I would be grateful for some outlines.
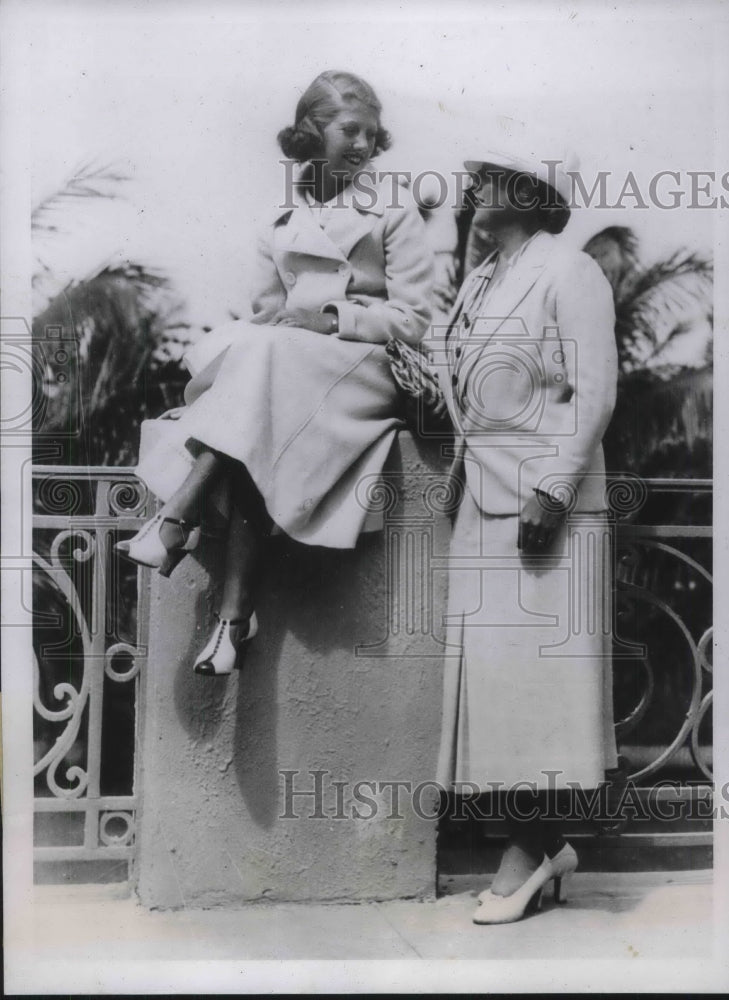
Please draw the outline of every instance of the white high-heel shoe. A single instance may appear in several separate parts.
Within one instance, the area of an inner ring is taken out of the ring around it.
[[[473,922],[479,924],[496,924],[514,922],[522,918],[526,913],[541,909],[542,895],[545,886],[549,881],[554,880],[554,896],[556,902],[567,902],[563,889],[563,880],[576,870],[578,861],[576,852],[568,843],[551,859],[545,854],[541,864],[518,890],[507,896],[494,895],[489,888],[478,896],[479,906],[473,916]]]
[[[137,564],[158,569],[161,576],[168,577],[185,555],[196,547],[200,536],[200,528],[185,521],[165,516],[160,511],[140,529],[131,539],[119,542],[114,547],[117,552]],[[175,525],[178,529],[178,542],[170,549],[161,541],[160,530],[165,523]]]
[[[550,861],[554,883],[554,898],[556,903],[563,903],[567,901],[563,880],[572,875],[578,867],[578,856],[571,844],[565,843],[565,845]]]
[[[215,631],[193,665],[193,672],[206,676],[230,675],[236,666],[240,646],[254,637],[258,631],[257,618],[254,611],[249,618],[231,620],[219,618]]]

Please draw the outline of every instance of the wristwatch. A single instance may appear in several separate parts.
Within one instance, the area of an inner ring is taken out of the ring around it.
[[[338,332],[338,314],[336,310],[332,308],[328,308],[323,310],[324,314],[330,317],[332,321],[330,330],[328,332],[329,334],[333,334]]]

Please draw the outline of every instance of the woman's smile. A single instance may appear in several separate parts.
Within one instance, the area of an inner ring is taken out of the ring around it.
[[[377,116],[370,110],[356,101],[343,106],[333,119],[323,127],[322,173],[326,180],[336,179],[340,185],[351,181],[353,174],[367,165],[373,153],[379,124]]]

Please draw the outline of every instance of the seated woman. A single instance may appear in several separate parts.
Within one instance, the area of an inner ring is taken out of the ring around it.
[[[256,580],[261,544],[273,526],[304,544],[351,549],[366,526],[368,512],[354,493],[360,479],[380,473],[402,421],[400,404],[384,346],[391,337],[417,344],[429,324],[432,256],[426,248],[423,221],[408,194],[387,180],[377,185],[364,175],[373,156],[389,146],[389,134],[381,127],[381,105],[368,83],[349,73],[325,72],[315,79],[298,102],[294,124],[278,134],[284,155],[304,165],[284,207],[277,209],[261,241],[252,319],[224,325],[201,340],[188,358],[194,377],[185,390],[186,405],[175,421],[155,421],[158,441],[143,449],[137,474],[165,504],[134,538],[118,546],[129,558],[167,574],[196,543],[201,516],[218,501],[222,477],[230,493],[225,570],[217,628],[193,666],[203,675],[229,674],[236,664],[238,647],[256,634]]]

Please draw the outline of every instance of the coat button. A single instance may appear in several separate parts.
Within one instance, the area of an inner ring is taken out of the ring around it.
[[[285,283],[289,285],[294,285],[296,282],[296,276],[293,272],[289,271],[285,273],[284,278]]]
[[[463,315],[463,320],[462,320],[464,328],[467,329],[470,327],[471,323],[469,316],[466,314]]]
[[[456,387],[458,383],[458,378],[454,373],[451,378],[451,382],[453,387]]]
[[[459,346],[455,348],[455,354],[456,358],[460,358],[462,353],[462,348],[463,347]]]

